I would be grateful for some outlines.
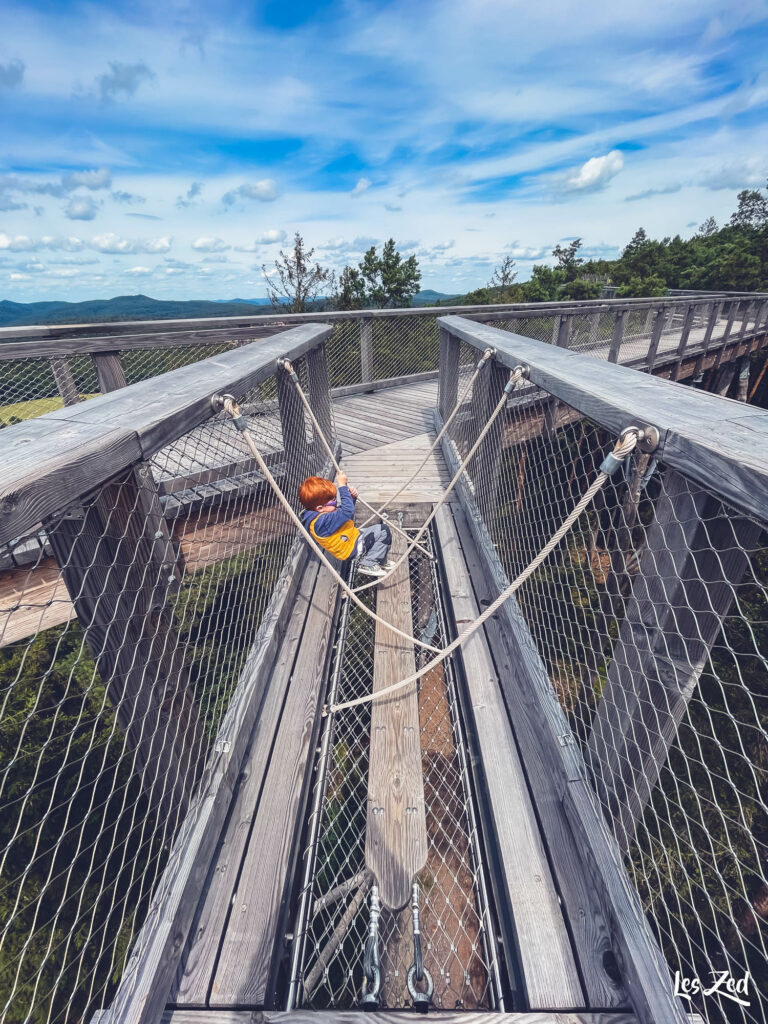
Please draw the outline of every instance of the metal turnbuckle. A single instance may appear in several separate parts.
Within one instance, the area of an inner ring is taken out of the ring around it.
[[[381,908],[378,893],[378,887],[374,884],[371,889],[369,927],[363,955],[363,970],[364,976],[360,994],[359,1003],[360,1008],[365,1011],[374,1011],[379,1009],[379,1001],[381,981],[378,941],[378,925]]]
[[[408,991],[414,1008],[417,1012],[426,1013],[429,1009],[434,992],[434,985],[432,977],[428,969],[424,966],[420,927],[419,904],[419,884],[414,883],[412,889],[412,899],[411,903],[413,927],[414,961],[408,971],[406,981]],[[417,988],[417,984],[423,988]]]

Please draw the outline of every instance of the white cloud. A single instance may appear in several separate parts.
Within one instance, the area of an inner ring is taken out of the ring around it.
[[[20,235],[11,237],[4,233],[0,233],[0,250],[8,250],[16,252],[27,251],[34,251],[36,246],[28,236]]]
[[[697,183],[710,190],[730,189],[735,190],[760,187],[765,184],[768,167],[766,161],[753,158],[734,162],[706,172],[698,179]]]
[[[73,220],[92,220],[95,218],[100,206],[90,195],[73,195],[70,200],[64,212],[67,218]]]
[[[372,183],[370,179],[362,176],[357,182],[350,194],[354,198],[366,192],[370,188]]]
[[[203,183],[194,180],[184,196],[179,195],[176,200],[176,206],[181,209],[187,208],[196,204],[194,200],[198,199],[202,191]]]
[[[136,266],[124,271],[125,275],[138,276],[147,276],[153,273],[152,269],[144,266]]]
[[[229,250],[232,247],[222,239],[217,237],[201,237],[192,242],[192,248],[197,251],[209,253],[222,252]]]
[[[278,196],[277,184],[274,179],[269,178],[250,183],[246,183],[225,193],[222,197],[222,201],[226,206],[231,206],[238,200],[255,200],[263,202],[274,201]]]
[[[161,237],[156,239],[142,240],[126,239],[112,232],[94,236],[91,241],[91,246],[98,251],[104,253],[122,255],[141,252],[146,253],[163,253],[170,250],[173,241],[167,236]]]
[[[29,280],[28,275],[22,273],[16,272],[12,272],[9,276],[11,281],[20,281]]]
[[[81,187],[91,190],[97,190],[110,188],[112,183],[112,179],[110,171],[103,167],[98,169],[81,171],[68,174],[64,176],[62,180],[67,188],[75,189]]]
[[[170,251],[172,244],[172,238],[168,236],[163,236],[159,238],[147,240],[137,243],[137,251],[149,253],[164,253]]]
[[[617,150],[613,150],[603,156],[591,158],[565,181],[565,190],[578,192],[597,191],[605,187],[624,167],[624,159],[622,153]]]
[[[116,190],[111,193],[111,198],[116,202],[129,205],[146,203],[146,197],[123,190]],[[146,217],[150,215],[142,215]]]
[[[262,234],[256,241],[256,244],[264,244],[266,245],[284,242],[287,237],[285,230],[269,229]]]

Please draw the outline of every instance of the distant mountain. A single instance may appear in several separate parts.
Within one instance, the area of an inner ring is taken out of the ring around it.
[[[219,300],[159,300],[140,294],[73,303],[61,301],[18,303],[6,300],[0,301],[0,327],[9,327],[54,324],[68,324],[161,319],[190,319],[212,317],[254,315],[256,306],[264,314],[274,309],[267,298]],[[455,296],[428,289],[418,293],[414,298],[412,306],[431,306],[440,301],[452,300]]]
[[[74,303],[64,302],[48,302],[16,303],[5,300],[0,302],[0,327],[51,324],[70,324],[90,322],[104,322],[158,319],[187,319],[211,317],[254,315],[254,305],[270,307],[267,301],[256,300],[249,302],[244,300],[220,301],[192,300],[188,301],[158,300],[141,294]]]

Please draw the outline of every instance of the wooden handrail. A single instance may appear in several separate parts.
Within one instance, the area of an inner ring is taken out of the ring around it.
[[[333,329],[326,324],[305,324],[279,334],[262,345],[244,347],[209,358],[79,404],[45,414],[41,417],[8,427],[0,432],[0,463],[5,467],[0,484],[0,544],[22,535],[51,514],[107,481],[130,465],[146,458],[212,416],[210,400],[212,393],[231,391],[238,397],[276,373],[278,358],[295,359],[320,345]]]
[[[575,352],[453,316],[439,318],[439,326],[453,336],[480,350],[496,348],[496,359],[511,368],[522,362],[529,367],[531,381],[615,434],[632,424],[657,427],[660,437],[656,453],[665,463],[737,507],[764,520],[768,519],[768,412],[607,361],[599,362]]]

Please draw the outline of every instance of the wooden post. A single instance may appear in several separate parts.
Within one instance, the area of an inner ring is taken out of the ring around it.
[[[439,334],[440,353],[439,372],[439,408],[444,422],[454,409],[458,398],[458,379],[460,346],[458,340],[452,336],[444,329],[440,327]]]
[[[719,347],[713,368],[717,369],[721,364],[727,344],[731,334],[738,307],[738,302],[732,300],[724,334],[719,341]]]
[[[626,322],[629,312],[626,308],[617,312],[608,357],[608,362],[618,363],[620,349],[625,332]]]
[[[722,300],[713,302],[710,315],[702,344],[702,351],[696,362],[692,376],[694,380],[700,376],[703,367],[703,363],[707,353],[715,327],[719,319],[723,304]]]
[[[552,333],[551,342],[553,345],[557,345],[560,334],[561,325],[562,321],[562,316],[558,314],[554,319]]]
[[[662,305],[657,311],[652,330],[647,357],[647,363],[646,368],[647,372],[651,373],[654,367],[659,344],[666,320],[668,311],[667,305]]]
[[[590,322],[589,343],[590,348],[597,347],[598,341],[599,327],[602,313],[596,312],[592,317]]]
[[[478,449],[470,466],[470,471],[475,487],[475,499],[489,529],[493,528],[505,416],[506,410],[502,410]],[[504,393],[504,389],[509,379],[509,370],[492,360],[480,376],[486,378],[485,398],[485,416],[479,425],[481,429]]]
[[[100,352],[91,354],[95,366],[101,392],[107,393],[127,386],[127,380],[122,365],[119,351],[111,351],[107,352]]]
[[[308,370],[310,404],[322,431],[332,448],[334,444],[334,429],[328,373],[326,346],[324,341],[308,352],[306,357]],[[314,454],[316,464],[325,462],[326,455],[318,438]]]
[[[365,384],[374,380],[373,358],[373,337],[372,320],[369,316],[360,319],[360,346],[361,368],[361,381]]]
[[[750,359],[749,355],[744,355],[739,361],[739,371],[738,388],[736,396],[738,401],[746,403],[748,399],[748,390],[750,367]]]
[[[59,392],[63,400],[65,406],[70,406],[80,402],[79,393],[70,368],[68,359],[63,356],[51,356],[49,360]]]
[[[694,319],[695,312],[695,308],[693,304],[689,304],[685,315],[677,352],[677,360],[675,365],[672,370],[671,379],[677,381],[679,377],[686,347]]]
[[[623,852],[627,850],[690,700],[733,599],[733,587],[739,583],[748,565],[747,551],[755,545],[761,529],[751,520],[734,515],[717,500],[668,468],[664,475],[664,486],[640,558],[639,569],[593,723],[585,758],[604,806],[610,808],[614,833]]]
[[[305,411],[294,384],[284,370],[278,370],[276,376],[279,409],[285,458],[286,475],[283,482],[283,490],[289,501],[296,502],[298,486],[311,472],[311,454],[306,434]]]
[[[573,317],[571,314],[565,314],[560,319],[556,345],[561,348],[569,348],[571,341],[571,332]]]
[[[166,597],[176,584],[178,572],[169,543],[158,545],[156,517],[144,514],[144,482],[136,469],[102,487],[94,501],[46,524],[46,531],[89,647],[129,747],[136,752],[136,767],[149,803],[158,816],[180,822],[198,780],[206,752],[204,736],[184,665],[184,653]]]

